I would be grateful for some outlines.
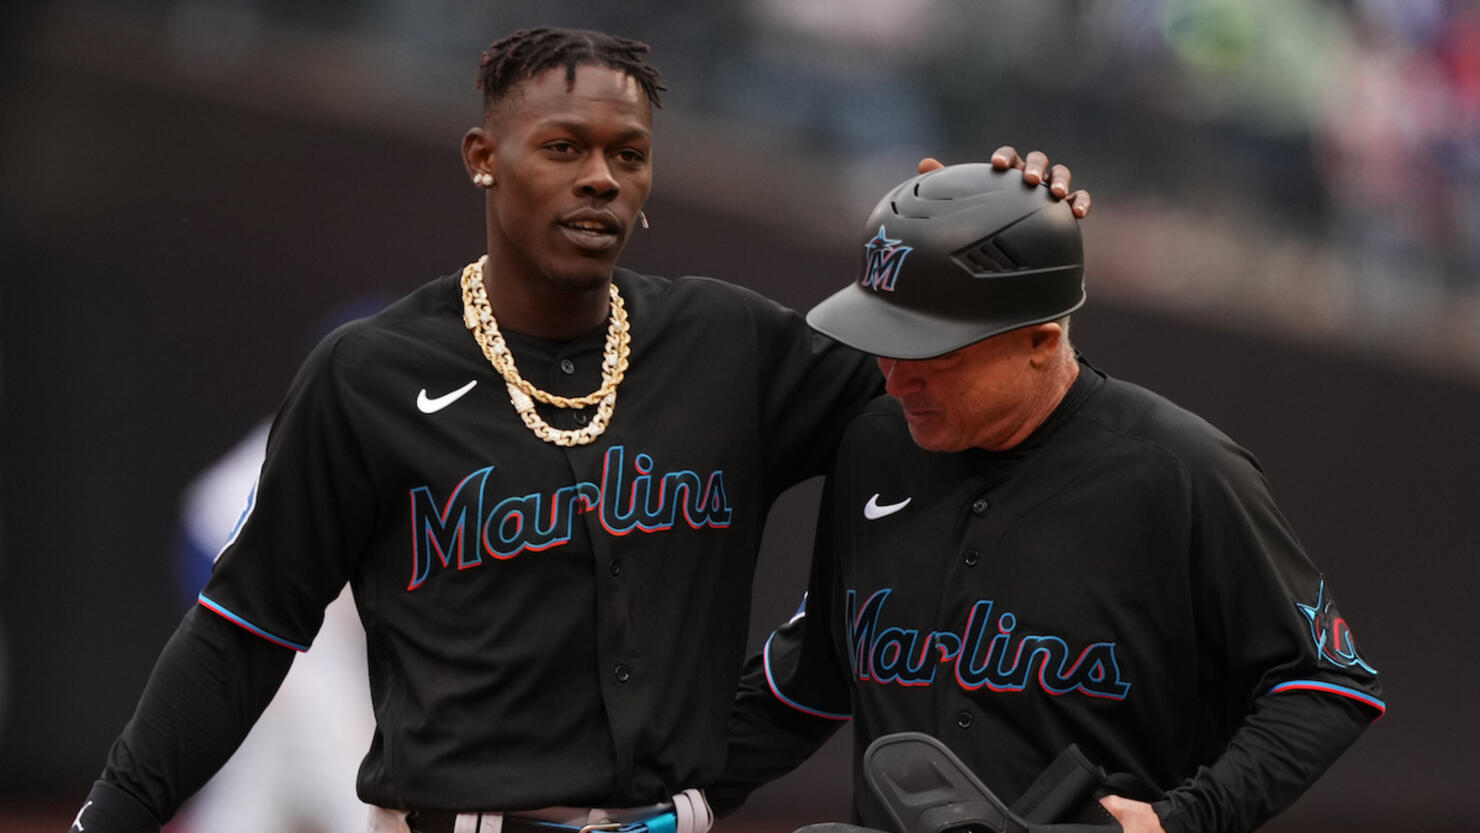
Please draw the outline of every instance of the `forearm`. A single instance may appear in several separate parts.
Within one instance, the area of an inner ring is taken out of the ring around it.
[[[110,750],[105,767],[82,810],[86,829],[98,833],[152,833],[171,818],[182,803],[197,790],[228,760],[273,696],[290,667],[295,652],[259,638],[196,605],[187,615],[163,650],[131,720]]]
[[[1223,755],[1155,805],[1167,833],[1238,833],[1251,830],[1291,805],[1349,748],[1371,722],[1375,714],[1352,701],[1319,693],[1297,692],[1262,696],[1242,727],[1235,733]]]
[[[846,721],[809,715],[782,704],[766,686],[764,673],[756,657],[749,664],[731,715],[725,771],[718,780],[706,788],[706,795],[717,816],[724,816],[738,809],[753,790],[793,770],[814,753]]]

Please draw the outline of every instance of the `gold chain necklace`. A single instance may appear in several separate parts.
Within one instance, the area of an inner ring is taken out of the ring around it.
[[[465,323],[490,363],[504,378],[512,403],[528,428],[543,441],[562,446],[589,444],[604,432],[614,410],[617,388],[624,378],[630,354],[630,333],[624,303],[614,282],[609,285],[611,314],[604,350],[601,387],[587,396],[570,398],[548,393],[535,387],[520,375],[494,318],[483,281],[483,269],[487,259],[485,255],[464,268],[461,279]],[[574,409],[597,405],[597,409],[589,424],[577,430],[555,429],[541,418],[534,406],[535,400],[565,409]]]

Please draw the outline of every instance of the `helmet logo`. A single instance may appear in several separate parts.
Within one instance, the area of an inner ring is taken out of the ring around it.
[[[866,253],[866,267],[861,282],[862,286],[872,288],[876,291],[894,291],[896,280],[906,255],[912,251],[912,247],[899,245],[901,240],[887,238],[885,228],[882,224],[877,234],[865,245]]]

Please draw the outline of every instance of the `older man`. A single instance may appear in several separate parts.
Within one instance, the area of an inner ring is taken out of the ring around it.
[[[1120,822],[1127,831],[1244,831],[1294,802],[1384,708],[1375,670],[1358,650],[1324,576],[1308,559],[1278,509],[1256,460],[1216,428],[1159,395],[1107,375],[1076,353],[1069,340],[1069,315],[1084,302],[1081,240],[1074,215],[1011,172],[969,164],[923,174],[886,195],[865,226],[862,277],[808,314],[814,328],[876,357],[888,391],[852,422],[844,437],[826,489],[809,592],[802,612],[776,632],[748,669],[733,721],[728,773],[709,793],[717,809],[728,811],[752,787],[791,768],[850,716],[859,750],[886,733],[925,732],[944,741],[1001,799],[1014,802],[1070,743],[1112,773],[1103,796],[1062,820]],[[862,823],[887,829],[890,819],[859,778],[854,805]]]

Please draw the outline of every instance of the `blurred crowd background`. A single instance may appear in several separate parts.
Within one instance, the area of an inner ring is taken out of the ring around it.
[[[500,32],[541,23],[601,28],[642,38],[672,82],[664,120],[703,125],[761,156],[813,165],[848,206],[872,200],[925,150],[951,161],[981,158],[994,140],[1047,149],[1081,173],[1081,181],[1116,200],[1116,217],[1088,230],[1109,265],[1099,289],[1309,338],[1480,373],[1480,5],[1468,0],[796,0],[466,2],[462,0],[117,0],[95,4],[52,4],[35,21],[30,49],[75,66],[142,49],[152,65],[114,67],[257,97],[259,104],[422,131],[466,110],[469,59]],[[258,85],[270,65],[297,82]]]
[[[1393,712],[1281,830],[1353,829],[1360,817],[1413,830],[1469,829],[1479,810],[1470,652],[1476,637],[1464,612],[1480,538],[1465,524],[1480,481],[1473,427],[1480,418],[1480,3],[1469,0],[544,0],[529,3],[449,0],[59,0],[6,6],[0,85],[0,653],[0,832],[39,829],[74,811],[184,605],[174,552],[186,486],[271,412],[311,337],[347,300],[401,292],[476,257],[482,242],[478,199],[455,154],[459,137],[477,119],[476,58],[491,40],[525,25],[580,25],[645,40],[671,89],[658,113],[653,230],[634,240],[626,264],[662,274],[717,274],[803,308],[850,279],[859,224],[879,195],[929,154],[948,162],[983,160],[998,143],[1046,150],[1095,195],[1086,235],[1090,297],[1082,336],[1112,373],[1157,387],[1201,411],[1258,453],[1315,559],[1332,573],[1355,629],[1390,681]],[[760,799],[746,823],[788,828],[837,810],[846,781],[839,753]],[[779,565],[757,604],[757,634],[792,608],[811,523],[805,491],[773,521]]]

